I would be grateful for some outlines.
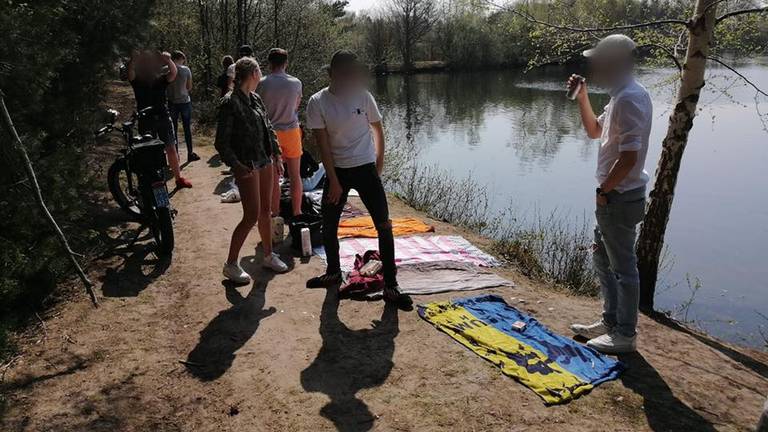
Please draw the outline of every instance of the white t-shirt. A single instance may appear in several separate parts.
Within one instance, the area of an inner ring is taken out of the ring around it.
[[[601,145],[598,154],[598,162],[596,174],[597,181],[601,184],[605,181],[622,151],[638,151],[637,162],[630,172],[615,189],[621,193],[641,187],[646,185],[650,177],[644,168],[647,154],[652,122],[652,102],[647,90],[632,78],[624,85],[611,92],[611,99],[598,119],[602,128]]]
[[[326,87],[312,96],[308,101],[306,117],[309,129],[326,129],[329,137],[329,144],[336,168],[351,168],[376,162],[376,153],[370,123],[380,122],[382,118],[376,102],[370,92],[364,90],[348,96],[338,96],[330,92]]]

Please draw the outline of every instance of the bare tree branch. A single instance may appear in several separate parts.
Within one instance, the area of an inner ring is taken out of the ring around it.
[[[765,96],[768,96],[768,93],[767,93],[733,67],[728,64],[722,60],[716,57],[708,56],[707,59],[715,62],[719,64],[732,72],[742,79],[746,83],[755,89],[759,93]]]
[[[556,29],[561,30],[580,33],[595,33],[634,29],[673,24],[689,27],[691,22],[678,19],[669,19],[615,26],[605,27],[581,28],[555,24],[540,20],[528,13],[515,8],[498,4],[491,0],[486,0],[488,4],[501,10],[505,10],[526,20],[532,23],[545,26]]]
[[[717,24],[726,19],[737,16],[747,14],[756,14],[761,13],[768,12],[768,6],[763,6],[765,7],[758,8],[744,9],[731,12],[725,14],[721,16],[716,19],[716,24]]]
[[[666,55],[668,57],[673,61],[677,68],[679,73],[682,73],[683,67],[679,60],[674,51],[662,45],[653,43],[645,44],[638,47],[639,48],[647,47],[663,51]]]
[[[12,148],[20,154],[24,163],[23,167],[25,171],[30,184],[33,185],[34,197],[44,216],[57,234],[60,243],[66,253],[87,291],[94,305],[98,307],[98,299],[93,288],[93,284],[84,272],[76,258],[77,254],[70,248],[67,238],[48,209],[43,198],[31,161],[15,128],[9,113],[5,104],[3,92],[0,89],[0,111],[2,111],[3,121],[13,139]]]

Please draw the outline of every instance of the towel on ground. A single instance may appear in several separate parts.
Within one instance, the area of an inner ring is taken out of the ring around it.
[[[482,251],[460,236],[452,236],[435,235],[431,236],[395,237],[395,260],[398,265],[422,262],[447,261],[465,262],[484,267],[495,267],[499,265],[498,260]],[[348,272],[353,270],[356,254],[362,254],[369,250],[378,250],[378,240],[370,238],[347,238],[339,241],[340,247],[340,257],[341,269]],[[318,255],[321,259],[326,260],[325,252],[323,246],[319,246],[314,249],[314,254]]]
[[[362,216],[343,220],[339,223],[338,234],[338,238],[356,237],[377,238],[377,231],[370,216]],[[415,234],[434,232],[434,227],[426,224],[419,219],[410,217],[403,217],[401,218],[395,218],[391,220],[394,236],[401,236]]]
[[[493,295],[483,295],[456,300],[431,303],[417,307],[421,317],[480,356],[498,366],[504,374],[514,378],[537,394],[548,404],[567,403],[606,381],[616,379],[625,368],[623,363],[567,338],[554,333],[535,319],[508,305],[501,297]],[[526,326],[518,331],[512,325],[520,320]]]
[[[407,264],[398,266],[397,273],[398,284],[402,292],[411,295],[422,295],[455,291],[467,291],[499,287],[513,287],[514,283],[497,275],[486,268],[480,267],[470,263],[451,261],[437,261],[430,262]],[[362,297],[370,300],[382,297],[383,278],[367,277],[360,276],[358,271],[373,255],[374,251],[368,251],[362,256],[358,255],[353,271],[339,290],[340,294],[357,298]]]

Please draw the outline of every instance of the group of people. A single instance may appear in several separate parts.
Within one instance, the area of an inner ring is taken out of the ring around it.
[[[648,91],[634,79],[636,45],[628,36],[612,34],[584,53],[590,63],[593,79],[610,93],[611,100],[598,117],[589,100],[586,80],[573,75],[568,81],[567,88],[575,90],[583,124],[589,137],[600,140],[595,196],[597,224],[594,235],[594,262],[604,300],[603,317],[593,324],[573,324],[571,330],[588,339],[588,345],[602,352],[617,353],[635,351],[639,296],[639,276],[634,248],[637,224],[643,219],[648,174],[644,168],[652,120],[652,105]],[[299,109],[302,98],[302,82],[287,74],[288,52],[279,48],[271,49],[268,56],[270,73],[265,78],[250,46],[244,45],[239,50],[240,58],[236,61],[227,56],[223,61],[225,71],[218,81],[222,96],[218,117],[215,145],[224,163],[230,167],[240,192],[243,216],[233,231],[228,256],[223,269],[224,277],[236,283],[248,283],[252,278],[239,266],[239,253],[251,229],[257,224],[264,252],[263,267],[279,273],[286,272],[288,267],[272,249],[272,216],[279,208],[278,178],[286,165],[291,191],[293,216],[301,215],[302,183],[299,174],[299,161],[302,155],[302,134],[299,122]],[[306,123],[320,152],[326,175],[321,206],[323,239],[328,265],[324,273],[307,281],[307,287],[329,287],[342,281],[337,233],[341,214],[351,188],[358,192],[376,227],[383,268],[385,301],[408,307],[413,302],[398,287],[393,234],[386,195],[380,178],[384,164],[385,144],[381,113],[373,96],[367,89],[368,69],[353,52],[341,50],[334,53],[327,69],[330,84],[310,97],[306,107]],[[171,111],[181,114],[187,136],[191,74],[183,70],[183,62],[165,53],[155,59],[155,72],[164,65],[165,74],[150,74],[143,70],[149,61],[138,63],[130,72],[139,107],[157,104],[154,125],[168,146],[168,156],[179,186],[189,186],[178,172],[178,157],[172,141],[176,137],[168,114],[164,109],[165,88],[170,85]]]
[[[152,134],[166,144],[166,154],[178,188],[192,188],[191,182],[182,176],[178,148],[178,121],[181,117],[187,151],[187,162],[199,161],[199,156],[193,152],[191,127],[192,107],[190,92],[192,88],[192,72],[186,65],[186,55],[179,50],[172,53],[147,50],[139,52],[135,50],[126,64],[126,78],[133,89],[137,106],[137,111],[142,113],[137,120],[140,134]]]
[[[239,253],[250,230],[257,224],[264,253],[263,266],[280,274],[289,268],[272,250],[272,216],[279,208],[279,187],[275,179],[282,174],[285,165],[290,186],[293,217],[300,216],[303,190],[300,174],[300,161],[303,151],[299,113],[302,97],[302,82],[287,74],[288,54],[284,49],[274,48],[268,54],[269,74],[264,78],[250,46],[240,47],[240,58],[229,66],[227,57],[222,63],[226,70],[219,82],[224,94],[219,111],[215,145],[224,163],[231,168],[240,193],[244,215],[233,231],[228,257],[222,272],[226,278],[237,283],[248,283],[252,278],[239,266]],[[339,257],[338,226],[350,190],[355,189],[369,212],[377,229],[385,282],[384,295],[385,300],[407,306],[411,305],[411,298],[400,291],[397,281],[394,254],[394,242],[386,195],[380,176],[383,168],[385,143],[381,117],[376,101],[367,89],[367,67],[351,51],[341,50],[334,53],[327,68],[330,84],[309,98],[306,109],[306,126],[310,129],[320,152],[326,176],[321,207],[323,239],[328,265],[325,273],[308,281],[308,287],[330,286],[341,282],[342,277]]]

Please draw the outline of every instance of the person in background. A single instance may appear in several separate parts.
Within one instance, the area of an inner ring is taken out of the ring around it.
[[[181,176],[178,154],[176,150],[176,139],[169,113],[166,92],[168,85],[176,79],[177,69],[168,52],[161,52],[144,51],[140,53],[134,52],[127,66],[127,76],[134,92],[138,111],[151,107],[148,115],[140,118],[138,126],[140,134],[153,134],[166,144],[166,154],[178,188],[192,188],[191,182]]]
[[[221,61],[221,65],[223,69],[221,74],[217,78],[216,85],[220,90],[220,97],[224,97],[224,96],[229,90],[229,78],[227,74],[230,66],[234,64],[233,58],[229,55],[225,55]]]
[[[628,36],[617,34],[605,37],[595,47],[582,53],[588,58],[596,82],[609,91],[611,98],[600,117],[594,114],[588,95],[587,86],[579,77],[572,76],[567,84],[569,88],[582,82],[577,98],[583,124],[589,137],[600,140],[596,177],[598,184],[595,192],[597,221],[593,249],[593,259],[604,299],[602,319],[590,325],[575,324],[570,327],[575,333],[589,339],[587,345],[601,352],[616,353],[636,351],[636,331],[639,301],[639,275],[635,250],[636,226],[644,217],[646,189],[649,176],[644,168],[652,122],[652,102],[648,91],[634,79],[635,54],[636,44]]]
[[[389,215],[387,197],[380,177],[383,167],[385,146],[381,115],[376,102],[370,92],[366,90],[367,70],[359,61],[357,55],[349,51],[341,50],[333,54],[328,70],[331,84],[309,98],[307,109],[307,125],[311,129],[321,154],[327,177],[324,188],[321,208],[323,239],[327,260],[327,269],[323,275],[310,279],[307,283],[308,287],[326,287],[341,283],[341,272],[337,234],[341,214],[350,190],[356,190],[372,218],[378,234],[379,250],[382,258],[384,282],[384,300],[408,309],[412,303],[409,296],[401,293],[396,279],[395,248],[391,221]]]
[[[228,91],[234,89],[234,82],[236,73],[235,68],[235,64],[233,63],[227,67],[226,71],[227,79],[227,87]],[[253,57],[253,49],[248,44],[240,46],[238,53],[238,60],[245,57]]]
[[[292,213],[294,217],[302,214],[302,197],[303,191],[300,173],[300,162],[302,154],[302,134],[299,122],[298,111],[302,96],[302,84],[300,80],[286,73],[288,62],[288,52],[280,48],[274,48],[269,52],[268,59],[270,67],[270,74],[263,79],[257,91],[266,105],[270,120],[275,130],[282,154],[283,159],[286,163],[291,195]],[[279,176],[275,175],[272,210],[277,213],[280,208],[280,195]]]
[[[177,72],[176,78],[168,87],[167,94],[170,104],[170,113],[176,139],[176,148],[178,153],[178,124],[179,116],[181,116],[187,150],[187,158],[188,162],[196,161],[200,159],[198,155],[193,152],[191,124],[192,108],[190,93],[192,86],[192,71],[185,65],[186,57],[184,53],[180,51],[174,51],[171,56],[172,60],[176,64]]]
[[[262,266],[278,273],[286,272],[288,268],[272,250],[271,200],[274,165],[282,166],[280,151],[274,132],[267,116],[266,109],[255,91],[261,80],[261,72],[257,61],[249,57],[243,57],[236,64],[234,84],[235,88],[223,97],[219,110],[215,146],[225,164],[230,167],[239,189],[243,211],[243,217],[234,230],[232,235],[228,257],[223,269],[224,277],[236,283],[248,283],[252,278],[239,266],[239,252],[253,226],[257,224],[264,252]]]

